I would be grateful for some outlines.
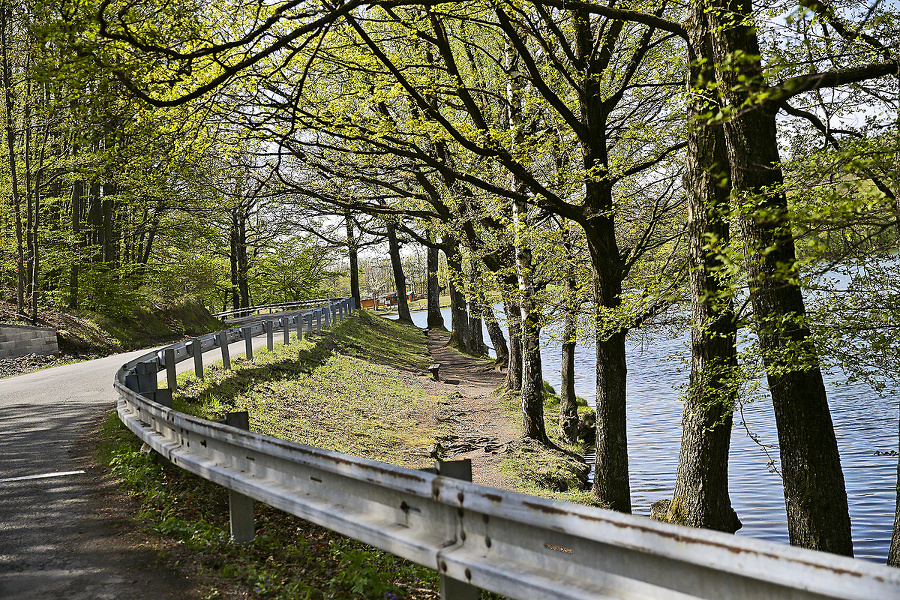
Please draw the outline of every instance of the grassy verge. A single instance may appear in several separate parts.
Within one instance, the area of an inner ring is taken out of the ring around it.
[[[555,423],[559,413],[560,397],[548,383],[544,382],[544,407],[548,438],[564,451],[552,449],[531,440],[525,440],[503,459],[501,467],[504,473],[516,483],[516,489],[523,493],[590,505],[597,505],[597,500],[587,488],[590,467],[583,460],[585,449],[581,443],[571,444],[563,441],[558,434]],[[521,423],[521,407],[519,395],[515,393],[508,393],[502,396],[504,410],[512,422]],[[578,398],[579,419],[593,418],[593,411],[582,398]]]
[[[169,306],[148,308],[144,307],[129,307],[111,312],[102,312],[82,311],[81,315],[90,321],[94,322],[103,333],[115,343],[114,349],[132,350],[169,342],[174,339],[219,331],[226,327],[225,323],[213,317],[206,308],[195,301],[188,300]],[[97,345],[98,341],[93,338],[83,339],[76,335],[70,340],[76,347],[80,344]]]
[[[430,466],[426,448],[446,431],[435,419],[441,397],[429,396],[410,380],[429,363],[424,338],[418,329],[403,326],[360,312],[358,317],[343,321],[327,333],[287,346],[277,346],[273,352],[258,352],[252,364],[238,357],[231,372],[211,365],[203,382],[185,375],[175,396],[175,409],[214,419],[227,410],[248,410],[252,430],[406,466]],[[175,468],[159,466],[140,451],[134,437],[112,416],[105,426],[99,458],[141,503],[141,518],[151,529],[175,538],[190,549],[200,575],[209,577],[208,598],[220,597],[228,586],[240,586],[253,598],[306,599],[437,598],[437,573],[265,506],[257,504],[257,539],[243,547],[228,542],[227,497],[225,490]]]

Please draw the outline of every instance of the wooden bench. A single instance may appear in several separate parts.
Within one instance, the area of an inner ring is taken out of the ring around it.
[[[436,381],[440,381],[439,375],[440,363],[436,363],[429,366],[428,369],[431,373],[434,380]]]

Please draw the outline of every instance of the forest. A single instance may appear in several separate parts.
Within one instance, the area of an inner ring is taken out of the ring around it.
[[[682,442],[674,493],[663,514],[671,522],[732,532],[741,527],[728,493],[728,457],[733,415],[750,381],[763,376],[774,408],[790,540],[798,546],[852,555],[847,495],[822,371],[837,368],[881,394],[893,393],[900,367],[896,330],[900,293],[896,271],[900,180],[900,10],[891,0],[637,0],[625,3],[572,0],[344,0],[339,2],[150,0],[0,0],[3,160],[0,166],[3,294],[21,320],[36,322],[49,308],[117,313],[137,305],[162,306],[190,299],[216,309],[346,294],[357,298],[386,291],[377,277],[388,270],[402,299],[412,270],[429,299],[429,327],[444,327],[437,302],[442,280],[449,291],[454,342],[464,353],[484,354],[483,322],[507,374],[506,387],[520,393],[526,436],[548,443],[548,426],[571,439],[579,426],[573,383],[575,342],[596,348],[596,470],[592,492],[602,507],[631,512],[626,427],[626,337],[639,330],[690,329],[690,383],[683,392]],[[560,414],[544,415],[540,333],[553,323],[564,328]],[[888,563],[900,566],[900,506]],[[400,319],[411,320],[404,300],[400,300]]]

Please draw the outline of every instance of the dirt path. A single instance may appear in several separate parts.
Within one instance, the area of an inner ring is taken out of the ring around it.
[[[517,443],[522,433],[511,424],[508,416],[501,413],[498,400],[493,394],[503,383],[506,374],[496,370],[490,362],[477,360],[461,354],[447,346],[450,334],[443,331],[433,330],[428,332],[428,349],[435,363],[440,364],[440,385],[446,388],[450,402],[442,421],[453,427],[456,437],[444,444],[446,452],[443,457],[453,460],[472,459],[473,482],[493,487],[512,489],[511,482],[499,472],[500,462],[508,449]]]

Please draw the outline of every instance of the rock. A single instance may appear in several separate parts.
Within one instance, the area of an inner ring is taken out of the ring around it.
[[[668,522],[667,513],[672,500],[668,499],[661,499],[651,504],[651,519],[659,521]]]

